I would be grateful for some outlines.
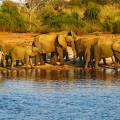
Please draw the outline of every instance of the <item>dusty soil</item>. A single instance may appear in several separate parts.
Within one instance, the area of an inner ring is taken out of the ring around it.
[[[3,41],[7,43],[14,44],[19,44],[23,46],[30,46],[34,37],[37,35],[40,35],[37,33],[12,33],[4,32],[0,32],[0,41]],[[43,65],[34,67],[31,69],[44,69],[57,70],[61,70],[76,69],[81,69],[78,64],[71,64],[71,62],[68,62],[66,65],[62,66],[55,66],[48,64]],[[78,36],[80,37],[85,37],[89,38],[101,36],[101,37],[114,38],[120,38],[120,35],[107,34],[103,33],[94,33],[92,34],[86,34]],[[68,48],[69,53],[70,57],[71,59],[72,57],[72,52],[70,48]],[[25,67],[16,67],[13,69],[25,69]],[[8,68],[4,68],[0,67],[0,71],[3,70],[10,69]],[[111,62],[111,59],[108,59],[108,62]],[[29,69],[28,67],[27,69]]]

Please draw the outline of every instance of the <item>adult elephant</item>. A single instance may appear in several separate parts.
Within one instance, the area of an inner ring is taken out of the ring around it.
[[[56,55],[57,53],[60,59],[60,63],[61,65],[64,64],[63,53],[64,50],[67,50],[67,46],[68,46],[72,47],[73,53],[75,58],[76,53],[75,46],[75,41],[73,35],[72,37],[69,31],[68,34],[64,35],[58,34],[43,34],[38,36],[34,38],[32,45],[34,47],[40,48],[39,49],[40,54],[54,53],[55,54],[51,57],[56,57]],[[54,63],[56,62],[55,60]]]
[[[99,38],[99,39],[95,47],[95,68],[98,69],[99,68],[98,64],[99,64],[100,59],[103,59],[111,57],[112,58],[114,56],[112,48],[112,44],[117,40],[110,38],[108,38],[104,37],[106,38],[100,37]],[[113,62],[115,62],[114,60]]]
[[[49,34],[59,35],[63,35],[68,36],[66,35],[71,36],[74,38],[75,41],[77,38],[77,37],[76,33],[71,30],[72,31],[67,32],[69,31],[65,31],[55,32],[50,32]],[[67,49],[63,51],[63,56],[65,60],[65,61],[69,61],[70,60]]]
[[[26,66],[31,65],[32,67],[32,57],[37,56],[35,55],[39,54],[39,49],[35,47],[30,47],[28,48],[20,46],[15,46],[10,52],[11,57],[12,61],[11,68],[13,68],[16,63],[16,60],[21,60],[23,64],[26,64]]]
[[[94,52],[95,46],[98,40],[99,39],[95,37],[93,38],[83,37],[79,37],[75,42],[76,47],[77,55],[79,58],[79,60],[81,64],[85,64],[85,67],[83,68],[87,69],[88,67],[89,62],[93,62],[94,56]]]

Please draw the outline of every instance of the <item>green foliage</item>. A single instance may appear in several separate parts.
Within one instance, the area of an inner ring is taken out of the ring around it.
[[[65,29],[72,29],[70,28],[74,29],[77,28],[79,29],[84,26],[84,22],[83,21],[80,17],[78,13],[74,12],[73,12],[70,14],[69,14],[65,12],[58,12],[52,9],[46,8],[48,9],[42,10],[44,11],[40,14],[42,25],[45,25],[56,30]]]
[[[115,21],[112,23],[112,31],[114,34],[119,33],[120,33],[120,19]]]
[[[89,3],[84,13],[83,21],[84,19],[86,24],[84,30],[86,32],[91,32],[89,33],[93,32],[100,31],[102,30],[101,26],[100,17],[100,9],[99,5],[92,2],[89,2]]]
[[[110,16],[106,16],[105,20],[103,24],[103,31],[110,32],[112,32],[112,21],[113,21],[111,17]]]
[[[25,24],[25,23],[22,16],[19,14],[17,4],[14,3],[10,1],[4,1],[1,7],[0,18],[0,30],[3,31],[18,32],[24,32],[26,31]]]
[[[30,31],[35,32],[40,32],[44,33],[52,31],[71,30],[78,32],[95,32],[100,31],[118,33],[120,32],[120,11],[119,7],[120,3],[120,0],[72,0],[68,2],[64,0],[55,0],[49,1],[51,0],[45,0],[49,2],[46,2],[42,0],[41,0],[43,3],[41,4],[39,0],[26,0],[27,3],[22,5],[22,6],[13,2],[9,0],[4,0],[2,5],[0,7],[0,31],[21,32],[25,32],[30,29]],[[108,11],[107,13],[106,15],[106,11]]]
[[[84,13],[84,20],[95,22],[100,20],[99,19],[100,9],[98,5],[93,3],[89,3],[88,7],[87,8]]]

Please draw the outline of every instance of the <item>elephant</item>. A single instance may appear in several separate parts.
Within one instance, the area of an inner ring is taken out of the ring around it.
[[[32,57],[37,56],[35,55],[39,54],[39,49],[36,47],[31,47],[27,48],[22,46],[15,46],[10,52],[11,57],[12,61],[11,68],[13,68],[16,63],[16,60],[21,60],[24,65],[26,62],[26,66],[31,65],[32,67]]]
[[[88,67],[89,62],[93,62],[94,56],[94,52],[95,46],[98,40],[99,39],[95,37],[93,38],[81,37],[77,37],[79,38],[75,41],[75,44],[77,55],[79,58],[80,63],[85,64],[85,67],[83,68],[87,69]]]
[[[107,39],[109,38],[107,38],[99,37],[99,38],[95,47],[95,68],[98,69],[99,69],[99,65],[98,67],[99,61],[101,59],[103,59],[111,57],[112,58],[114,56],[112,48],[112,45],[116,40],[112,38]],[[113,62],[115,62],[114,60]],[[114,45],[115,47],[115,44]]]
[[[68,31],[68,34],[67,35],[55,34],[45,34],[39,35],[36,37],[34,39],[32,43],[32,46],[35,47],[39,48],[39,53],[43,54],[52,53],[54,54],[52,56],[55,60],[57,55],[57,53],[60,59],[60,63],[61,65],[64,64],[63,53],[64,50],[67,50],[67,46],[68,46],[72,47],[73,53],[75,58],[76,54],[75,45],[74,41],[75,42],[73,35],[72,37]],[[53,62],[56,63],[56,61]]]
[[[51,34],[56,36],[57,35],[63,35],[68,36],[66,35],[72,36],[75,40],[77,37],[76,33],[71,30],[70,32],[66,31],[55,32],[51,32],[47,34],[51,35]],[[63,56],[65,60],[66,61],[70,61],[69,54],[68,56],[68,51],[66,50],[63,51]],[[55,63],[55,61],[59,59],[56,57],[54,59],[53,55],[54,57],[54,52],[52,52],[51,55],[51,60],[54,65]],[[42,57],[45,62],[47,62],[46,58],[46,54],[43,54]]]
[[[112,50],[115,57],[116,62],[114,63],[116,64],[120,62],[120,40],[118,39],[114,42],[113,42],[112,46]]]
[[[10,60],[9,52],[13,49],[14,45],[9,43],[5,43],[1,41],[0,47],[0,51],[1,50],[3,54],[2,59],[2,63],[3,67],[7,67],[5,66],[9,65],[9,58]]]

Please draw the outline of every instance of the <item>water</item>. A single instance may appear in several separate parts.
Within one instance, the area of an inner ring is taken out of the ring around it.
[[[77,70],[61,71],[39,70],[28,70],[14,71],[12,72],[8,71],[4,71],[0,73],[0,120],[120,120],[120,71],[115,72],[115,70],[109,69],[104,69],[100,71],[91,71],[93,70],[87,71]]]

